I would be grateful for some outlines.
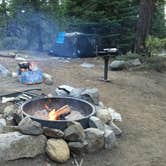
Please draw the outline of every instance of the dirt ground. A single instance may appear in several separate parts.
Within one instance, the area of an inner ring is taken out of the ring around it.
[[[45,93],[53,92],[58,85],[65,84],[77,87],[95,87],[99,89],[101,101],[107,106],[113,107],[118,112],[122,114],[123,121],[117,125],[122,129],[123,133],[122,137],[118,138],[118,146],[110,151],[104,150],[94,154],[86,154],[83,158],[83,166],[166,166],[166,88],[166,73],[149,72],[143,71],[127,71],[109,72],[109,78],[112,83],[105,83],[98,80],[103,77],[103,59],[82,59],[66,60],[64,61],[60,59],[49,57],[45,57],[43,58],[32,58],[44,72],[51,74],[54,78],[54,85],[51,86],[43,84],[28,86],[22,85],[14,79],[8,78],[0,78],[0,90],[1,94],[27,88],[36,87],[41,87]],[[5,164],[0,164],[0,166],[59,166],[57,165],[65,166],[69,166],[73,165],[71,160],[64,164],[58,164],[51,161],[46,157],[41,155],[33,159],[23,159],[9,162]],[[2,64],[12,71],[15,71],[17,66],[17,61],[11,58],[0,58],[0,64]],[[84,68],[79,65],[84,62],[95,64],[95,67],[91,68]]]

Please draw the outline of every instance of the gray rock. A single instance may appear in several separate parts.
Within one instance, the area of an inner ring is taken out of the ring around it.
[[[17,126],[6,126],[2,128],[2,131],[0,128],[1,132],[0,133],[7,133],[12,132],[19,131]]]
[[[52,78],[52,76],[47,73],[43,73],[43,79],[47,79],[51,80]]]
[[[99,101],[99,103],[98,107],[103,108],[105,107],[103,103],[104,102]]]
[[[121,136],[122,132],[122,130],[116,125],[111,121],[109,124],[110,129],[113,130],[116,136]]]
[[[6,120],[4,118],[0,118],[0,126],[1,126],[5,127],[6,125]]]
[[[86,151],[89,152],[94,152],[98,151],[104,147],[104,132],[98,129],[94,128],[89,128],[85,129],[85,137],[86,135],[85,140],[87,141],[88,145],[86,147]]]
[[[52,76],[46,73],[43,73],[44,84],[45,83],[47,85],[52,85],[53,84],[53,80]]]
[[[71,141],[75,142],[84,140],[85,136],[84,130],[82,126],[79,124],[81,123],[75,122],[75,124],[68,125],[70,126],[68,127],[64,130],[65,138],[65,140],[70,141]]]
[[[96,115],[104,124],[105,122],[105,124],[110,122],[112,119],[112,117],[110,111],[107,109],[99,109],[96,111]]]
[[[22,120],[21,121],[18,126],[19,131],[24,134],[33,135],[39,135],[43,133],[43,130],[40,123],[37,122],[32,120],[28,117],[26,117]]]
[[[4,76],[5,77],[9,75],[10,73],[8,69],[2,65],[0,63],[0,76]]]
[[[89,127],[93,128],[97,128],[101,130],[104,130],[104,124],[103,123],[98,117],[92,116],[91,118],[90,116],[89,123]]]
[[[54,138],[50,139],[47,142],[47,144],[46,151],[48,155],[52,160],[62,163],[66,162],[70,157],[70,151],[68,146],[66,142],[62,139],[52,139]]]
[[[31,158],[36,156],[40,154],[45,152],[46,138],[46,137],[42,135],[38,136],[35,137],[35,136],[24,135],[18,132],[9,132],[11,133],[1,134],[0,135],[0,145],[1,143],[0,150],[0,160],[3,161],[13,160],[23,158]]]
[[[62,89],[68,92],[69,94],[74,88],[68,85],[61,85],[57,88]]]
[[[46,85],[53,85],[53,79],[45,79],[44,82]]]
[[[135,58],[137,59],[134,59],[127,61],[128,65],[131,66],[138,66],[142,64],[140,60],[138,59],[140,58]]]
[[[85,152],[86,146],[89,144],[85,141],[81,142],[69,142],[68,145],[71,151],[78,154],[81,153]]]
[[[113,70],[123,70],[125,68],[126,62],[121,60],[117,60],[113,61],[110,65],[110,69]]]
[[[73,88],[70,93],[70,96],[78,98],[82,98],[81,97],[82,92],[86,89],[82,88]]]
[[[104,145],[105,149],[112,149],[113,147],[114,145],[115,147],[116,142],[116,138],[114,133],[113,130],[106,129],[104,135]]]
[[[96,105],[100,104],[99,103],[99,92],[97,88],[93,88],[91,89],[87,89],[81,93],[82,98]]]
[[[12,119],[13,118],[13,114],[17,112],[18,112],[18,111],[13,104],[12,105],[8,105],[7,108],[6,106],[3,112],[3,117],[7,119]]]
[[[68,92],[63,89],[58,89],[58,87],[55,91],[55,95],[62,96],[68,96],[70,94]]]
[[[6,125],[6,120],[4,118],[0,118],[0,133],[3,133],[4,129],[4,128]]]
[[[70,86],[66,85],[60,85],[57,89],[56,87],[55,93],[56,95],[61,96],[68,96],[69,94],[74,88]]]
[[[62,130],[56,129],[45,127],[43,127],[43,132],[45,136],[53,138],[63,138],[64,136],[64,132],[60,131]]]
[[[19,124],[24,117],[22,112],[16,112],[18,113],[14,113],[13,115],[13,119],[17,125],[18,124]]]

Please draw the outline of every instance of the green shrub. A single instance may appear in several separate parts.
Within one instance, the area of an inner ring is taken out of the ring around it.
[[[166,57],[155,56],[151,56],[153,57],[146,58],[146,60],[143,65],[143,68],[147,70],[154,70],[160,72],[166,71]]]
[[[166,38],[162,39],[161,40],[161,46],[163,50],[166,50]]]
[[[116,57],[117,60],[122,60],[126,61],[134,59],[139,58],[142,63],[142,65],[134,67],[132,67],[132,70],[153,70],[159,72],[161,72],[166,71],[166,56],[155,56],[147,57],[149,56],[144,56],[137,54],[129,52],[127,54],[122,56]]]
[[[148,36],[146,40],[146,43],[147,53],[150,57],[151,56],[157,55],[160,51],[166,48],[166,38],[162,39],[156,37],[150,36]]]
[[[133,53],[130,51],[128,52],[124,55],[116,57],[117,60],[122,60],[126,61],[139,58],[142,62],[143,56],[140,56],[142,55],[135,53]]]

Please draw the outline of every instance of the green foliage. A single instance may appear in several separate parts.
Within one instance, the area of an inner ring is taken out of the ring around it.
[[[161,48],[164,50],[166,50],[166,38],[162,38],[164,39],[161,39]]]
[[[146,45],[147,51],[149,56],[151,56],[155,55],[160,52],[164,49],[166,48],[165,45],[166,47],[166,38],[162,39],[155,37],[151,36],[148,36],[147,40],[146,38]]]
[[[146,58],[146,60],[142,66],[142,69],[149,70],[154,70],[158,72],[162,72],[166,71],[166,57],[158,56],[151,56],[153,57]]]
[[[161,37],[166,36],[166,22],[164,9],[165,5],[166,2],[163,0],[159,0],[161,1],[157,1],[157,3],[156,3],[154,12],[152,22],[152,35],[156,37],[163,38]]]
[[[119,60],[123,60],[126,61],[139,58],[140,60],[142,57],[142,56],[136,53],[133,53],[131,51],[127,52],[127,53],[120,56],[115,57],[115,59]]]
[[[149,57],[143,56],[142,55],[130,52],[127,52],[125,55],[116,57],[116,60],[122,60],[127,61],[125,62],[135,59],[139,58],[138,59],[143,63],[139,66],[138,66],[130,68],[130,70],[138,71],[143,70],[151,70],[159,72],[163,72],[166,71],[166,56],[153,56]],[[126,69],[129,69],[127,66]]]
[[[14,37],[23,40],[27,40],[31,43],[35,42],[39,42],[40,46],[43,41],[43,45],[49,45],[48,41],[54,40],[56,32],[61,31],[81,31],[87,33],[92,33],[100,35],[99,41],[101,41],[101,47],[119,47],[123,52],[127,52],[132,50],[134,43],[135,39],[135,35],[136,25],[138,19],[139,1],[137,0],[125,0],[121,1],[117,0],[62,0],[62,4],[60,6],[58,0],[7,0],[0,4],[0,37],[1,39],[5,37],[10,38]],[[166,30],[164,16],[164,0],[158,0],[155,5],[154,15],[153,17],[152,36],[161,38],[166,35]],[[155,44],[155,49],[159,49],[157,45],[160,42],[155,39],[154,41],[147,39],[147,43],[148,51],[153,54],[157,51],[152,49]],[[53,24],[58,26],[51,31],[48,27],[53,26],[48,23],[51,19]],[[9,29],[13,21],[15,25],[11,33],[6,33]],[[39,19],[34,16],[35,11],[38,15]],[[161,45],[166,42],[161,41]]]
[[[102,38],[101,40],[105,40],[105,42],[103,43],[105,47],[116,46],[120,47],[122,51],[126,51],[131,49],[134,42],[135,34],[135,27],[137,19],[138,7],[138,3],[136,0],[130,1],[132,0],[125,0],[121,1],[115,0],[101,0],[103,1],[95,0],[84,0],[86,1],[79,0],[75,1],[71,0],[64,0],[64,14],[67,19],[68,17],[68,21],[70,25],[73,24],[75,29],[80,30],[85,32],[98,34],[103,37]],[[84,27],[85,28],[80,28],[80,24]]]

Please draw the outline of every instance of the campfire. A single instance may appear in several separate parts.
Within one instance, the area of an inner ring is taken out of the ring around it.
[[[24,103],[21,107],[22,110],[24,115],[30,117],[34,120],[40,122],[43,126],[51,128],[57,128],[63,130],[67,127],[67,123],[73,121],[75,121],[80,122],[83,127],[86,128],[88,127],[88,120],[91,116],[95,114],[95,107],[87,101],[70,97],[51,97],[53,98],[47,97],[43,97],[45,98],[35,99],[31,100]]]
[[[103,148],[108,149],[112,149],[116,143],[116,135],[120,136],[122,132],[111,120],[113,120],[113,117],[109,108],[99,108],[96,113],[95,106],[88,102],[84,100],[71,97],[45,97],[36,98],[37,93],[33,98],[29,98],[25,103],[25,96],[32,94],[28,91],[19,92],[19,93],[19,97],[21,105],[21,113],[19,108],[19,111],[14,113],[13,118],[15,120],[14,127],[13,125],[8,129],[14,129],[13,133],[4,128],[5,133],[1,133],[0,141],[3,146],[0,146],[0,152],[1,150],[0,158],[4,160],[12,160],[24,158],[34,157],[39,154],[46,153],[54,161],[62,163],[66,162],[70,158],[70,154],[75,154],[97,152]],[[13,111],[13,106],[12,108],[10,105],[5,108],[4,112],[10,109]],[[12,148],[21,146],[24,147],[20,152],[20,148]],[[80,163],[76,165],[82,165],[83,158]],[[1,123],[6,121],[1,118]],[[22,105],[22,98],[24,102]],[[16,92],[14,95],[18,95]],[[31,147],[35,147],[35,150]],[[75,159],[73,155],[74,161],[77,159]],[[9,96],[8,94],[5,96]]]
[[[66,116],[71,113],[71,110],[69,106],[68,105],[64,105],[64,106],[58,109],[57,110],[53,108],[54,109],[49,108],[48,105],[45,104],[44,106],[45,108],[48,112],[48,120],[56,120],[65,119],[65,115]]]

